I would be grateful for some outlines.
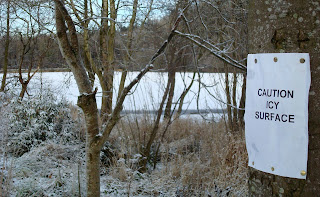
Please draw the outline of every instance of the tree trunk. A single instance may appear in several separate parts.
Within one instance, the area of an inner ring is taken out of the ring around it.
[[[249,53],[277,53],[282,52],[293,53],[309,53],[311,62],[311,74],[312,80],[309,98],[309,142],[308,163],[307,180],[291,179],[264,173],[251,168],[249,174],[249,188],[250,196],[319,196],[320,192],[320,125],[320,121],[319,117],[320,111],[320,74],[319,70],[320,58],[320,27],[319,23],[320,13],[318,10],[320,4],[316,1],[308,0],[303,1],[299,0],[283,1],[250,0],[249,3],[248,29],[249,35]]]
[[[233,120],[232,116],[231,105],[231,97],[230,93],[231,95],[229,84],[229,71],[228,66],[225,62],[224,64],[225,72],[225,90],[227,101],[227,114],[228,130],[234,131],[233,130],[233,125],[232,120]]]
[[[4,52],[4,56],[3,73],[2,81],[0,91],[4,91],[6,85],[6,81],[9,58],[9,52],[10,34],[10,0],[8,0],[7,5],[7,16],[6,25],[7,27],[6,32],[7,30],[6,35],[5,48]]]
[[[101,82],[102,92],[102,102],[101,109],[102,121],[106,120],[108,115],[112,113],[113,86],[114,68],[113,68],[115,41],[115,22],[110,21],[110,26],[108,26],[108,20],[105,18],[109,17],[108,11],[110,8],[110,17],[114,20],[116,19],[115,0],[110,0],[110,3],[108,3],[108,0],[102,0],[102,11],[101,16],[103,17],[101,26],[100,35],[100,46],[102,62],[103,78]]]
[[[60,51],[73,72],[75,80],[77,84],[80,95],[78,98],[78,105],[83,110],[85,118],[87,130],[86,137],[86,160],[87,196],[93,197],[100,197],[100,178],[99,167],[100,159],[99,154],[101,149],[108,138],[112,130],[120,118],[120,113],[122,109],[124,100],[132,88],[141,80],[143,76],[153,68],[153,64],[157,57],[163,53],[168,44],[172,39],[181,19],[182,14],[177,20],[171,32],[166,41],[154,55],[149,62],[149,64],[139,73],[135,79],[131,81],[129,85],[124,88],[116,104],[114,109],[108,118],[108,121],[105,126],[102,133],[99,132],[98,113],[95,96],[98,90],[92,91],[91,83],[84,66],[80,55],[79,54],[79,47],[76,29],[72,19],[62,1],[60,0],[54,0],[55,6],[55,14],[57,35]],[[114,0],[110,0],[111,4],[111,17],[115,17],[116,12],[114,4]],[[107,65],[112,65],[113,60],[107,62],[111,63]],[[109,9],[102,9],[107,13]],[[107,0],[103,0],[104,4],[108,2]],[[115,26],[114,25],[113,29],[115,34]]]
[[[98,197],[100,196],[100,151],[93,151],[89,148],[87,148],[86,153],[86,160],[87,188],[87,196]]]
[[[57,35],[58,38],[60,51],[73,72],[74,76],[80,95],[78,99],[78,105],[84,112],[87,130],[86,141],[86,162],[87,168],[86,172],[87,184],[87,196],[94,197],[100,197],[100,181],[99,164],[100,159],[99,155],[100,151],[100,146],[97,146],[97,140],[99,132],[98,113],[95,96],[97,91],[97,88],[93,93],[90,80],[87,74],[84,66],[81,62],[81,58],[79,54],[79,48],[78,39],[75,27],[71,17],[61,1],[59,0],[54,0],[55,6],[55,11]]]
[[[246,91],[246,74],[243,74],[243,80],[241,92],[241,96],[239,104],[239,108],[241,109],[238,110],[238,114],[239,126],[242,128],[244,128],[245,125],[244,120],[245,107]]]
[[[234,108],[232,110],[233,114],[233,118],[232,123],[233,123],[232,128],[233,126],[233,131],[236,131],[238,128],[238,111],[236,107],[237,107],[237,82],[238,84],[237,74],[235,70],[233,73],[233,77],[232,94],[232,101]]]
[[[83,49],[84,65],[86,69],[88,72],[88,74],[92,87],[94,86],[95,77],[94,66],[94,62],[91,56],[89,45],[89,22],[90,22],[88,14],[88,0],[84,0],[84,21],[82,24],[83,27],[84,25],[83,32]]]
[[[168,78],[169,90],[167,102],[164,114],[164,119],[167,119],[171,117],[171,110],[173,101],[175,85],[175,73],[176,75],[175,66],[177,65],[174,65],[170,64],[169,67],[168,74]]]
[[[22,86],[19,96],[20,99],[23,99],[25,94],[27,90],[28,82],[24,82],[20,84],[22,85]]]
[[[83,111],[85,115],[86,125],[87,129],[86,142],[86,162],[87,192],[87,196],[97,197],[100,196],[100,171],[99,173],[100,167],[100,148],[97,144],[97,136],[99,133],[98,117],[98,113],[96,101],[96,91],[92,93],[80,95],[78,99],[78,105]]]
[[[193,76],[189,85],[183,92],[180,97],[180,100],[178,108],[176,115],[176,117],[180,117],[180,116],[182,112],[182,105],[183,107],[185,97],[190,90],[193,84],[196,74],[196,71],[195,73],[194,71]]]

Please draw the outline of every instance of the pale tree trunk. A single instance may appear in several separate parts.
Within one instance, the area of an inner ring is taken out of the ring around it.
[[[110,17],[114,20],[116,19],[115,0],[110,0],[110,2],[107,0],[102,0],[102,12],[101,16],[104,17],[100,20],[102,21],[100,33],[100,46],[102,66],[102,82],[101,80],[102,95],[101,116],[103,121],[105,121],[108,115],[112,113],[113,83],[114,68],[113,67],[114,56],[115,26],[115,22],[110,20],[110,26],[108,25],[108,21],[105,17],[109,17],[109,8],[110,10]]]
[[[319,70],[320,58],[320,26],[319,21],[320,15],[318,1],[308,0],[300,1],[302,0],[281,1],[249,0],[249,19],[248,23],[249,41],[249,53],[274,53],[283,52],[292,53],[310,53],[311,67],[311,87],[309,97],[309,144],[308,161],[307,180],[291,179],[260,172],[251,168],[249,174],[249,188],[250,196],[319,196],[320,192],[320,123],[319,114],[320,116],[320,74]]]
[[[8,0],[7,3],[7,14],[6,27],[7,25],[6,34],[6,38],[5,45],[4,56],[3,73],[2,81],[0,91],[4,91],[6,84],[7,71],[8,67],[9,59],[9,52],[10,34],[10,0]]]
[[[115,26],[116,26],[115,22],[116,18],[117,15],[116,10],[115,0],[109,0],[110,14],[111,19],[114,21],[110,21],[110,26],[108,30],[108,45],[107,50],[108,54],[107,63],[104,67],[104,78],[106,79],[107,87],[106,97],[107,101],[106,110],[106,115],[107,115],[111,114],[112,110],[113,87],[114,70],[115,50],[115,37],[116,31]]]
[[[99,133],[98,114],[95,96],[96,92],[95,90],[93,93],[91,83],[87,74],[84,66],[81,62],[81,59],[79,53],[79,47],[76,29],[74,24],[71,18],[63,4],[61,0],[54,0],[55,4],[56,25],[58,41],[59,41],[59,46],[62,54],[72,71],[79,90],[80,95],[78,99],[78,104],[82,109],[84,113],[85,117],[87,130],[86,141],[86,166],[87,188],[88,196],[96,197],[100,196],[100,179],[99,166],[100,156],[99,158],[100,149],[96,145],[96,137]],[[68,30],[69,36],[67,33]]]

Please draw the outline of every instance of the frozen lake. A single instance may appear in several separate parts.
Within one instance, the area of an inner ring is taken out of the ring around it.
[[[195,80],[191,89],[185,98],[183,106],[183,110],[187,110],[190,112],[196,112],[199,108],[202,112],[206,111],[219,110],[226,108],[226,105],[220,101],[225,101],[225,85],[224,74],[218,73],[199,73],[194,80]],[[163,72],[149,72],[143,78],[132,90],[124,102],[124,111],[130,111],[134,110],[141,111],[150,111],[157,110],[161,101],[167,82],[167,73]],[[30,82],[28,91],[30,94],[34,94],[39,91],[44,91],[49,90],[54,92],[59,98],[64,98],[76,105],[79,94],[74,78],[71,72],[38,72]],[[193,73],[177,73],[175,89],[174,104],[178,103],[179,98],[184,89],[189,86],[192,79]],[[114,102],[118,93],[118,89],[117,88],[120,80],[121,74],[120,72],[115,72],[114,85]],[[99,109],[101,104],[101,89],[97,79],[94,86],[98,88],[97,101]],[[133,79],[134,79],[139,72],[130,72],[126,81],[126,85]],[[238,82],[237,100],[239,100],[241,93],[240,85]],[[12,81],[16,81],[17,79],[13,77],[19,75],[14,73],[9,75]],[[242,83],[242,77],[238,77],[238,80]],[[15,86],[18,92],[20,90],[19,86]],[[230,75],[229,79],[232,79],[232,75]]]

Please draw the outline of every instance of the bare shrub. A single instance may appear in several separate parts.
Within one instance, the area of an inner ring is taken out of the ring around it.
[[[70,105],[65,101],[58,101],[53,94],[47,91],[45,95],[40,94],[30,98],[22,100],[18,98],[11,100],[7,107],[8,112],[6,118],[8,122],[7,126],[8,134],[8,140],[7,144],[9,153],[16,156],[20,156],[29,151],[31,148],[40,144],[47,140],[52,140],[59,143],[66,144],[71,144],[79,141],[80,140],[84,140],[84,133],[83,122],[80,116],[80,111]],[[78,115],[74,114],[78,113]]]

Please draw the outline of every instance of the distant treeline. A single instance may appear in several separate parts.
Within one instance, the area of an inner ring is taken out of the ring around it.
[[[32,38],[19,35],[10,35],[10,41],[8,59],[8,72],[17,72],[22,59],[23,59],[22,70],[27,70],[30,66],[34,69],[40,68],[44,71],[52,72],[69,71],[69,69],[60,51],[59,46],[53,35],[40,34],[42,35],[36,35]],[[167,58],[173,55],[176,57],[170,57],[175,60],[170,63],[174,63],[177,71],[192,72],[196,71],[205,72],[225,72],[224,68],[221,64],[221,62],[210,56],[199,62],[197,66],[194,65],[192,59],[192,54],[191,49],[186,48],[183,52],[175,53],[169,48],[166,57],[160,57],[155,64],[155,71],[168,71],[168,62]],[[119,46],[115,49],[116,59],[114,65],[115,72],[117,71],[125,69],[129,71],[138,71],[145,67],[147,63],[148,57],[152,56],[156,47],[162,43],[161,38],[155,39],[150,36],[145,36],[144,42],[139,42],[139,46],[134,48],[144,48],[143,52],[136,52],[141,53],[134,62],[129,62],[128,65],[123,65],[124,50],[118,50],[121,48],[120,43],[120,36],[116,42]],[[4,59],[4,50],[5,36],[2,36],[0,40],[0,73],[3,69]],[[98,49],[96,49],[94,44],[91,44],[92,57],[96,64],[101,64]],[[80,33],[79,37],[81,42],[82,36]],[[100,41],[98,40],[93,40],[92,43]],[[149,40],[153,40],[150,44]]]

